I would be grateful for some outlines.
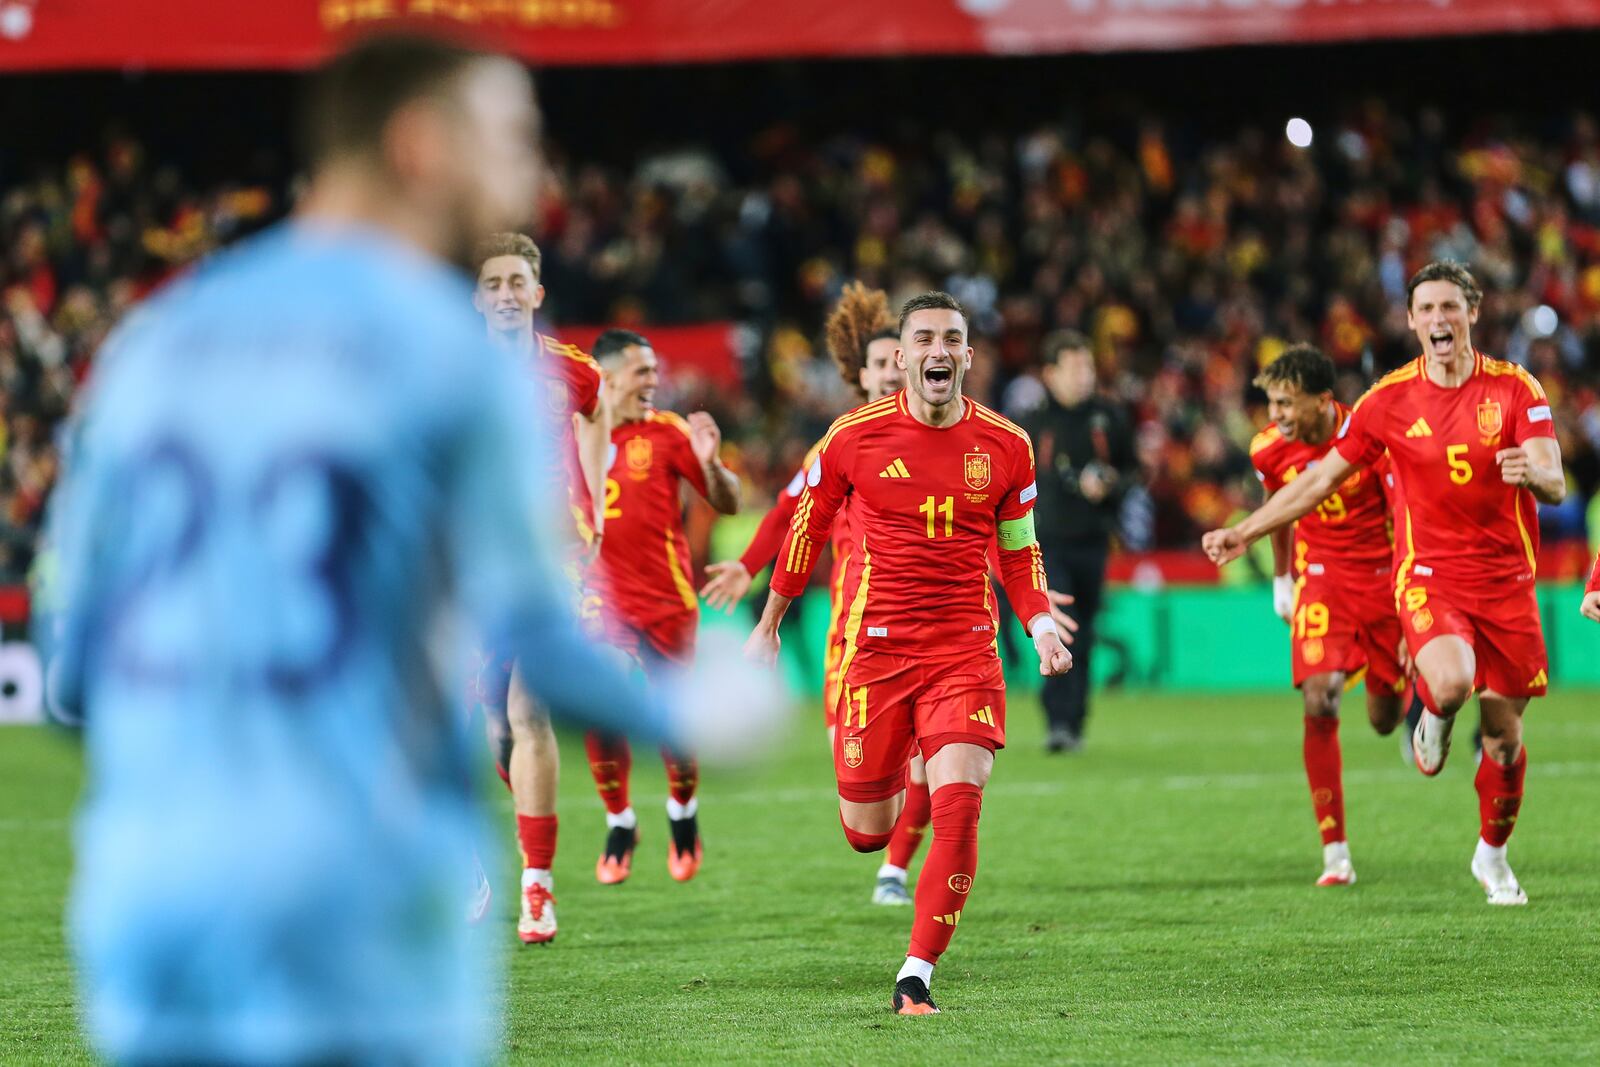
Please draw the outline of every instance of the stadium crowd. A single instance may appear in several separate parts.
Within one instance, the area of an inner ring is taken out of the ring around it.
[[[811,137],[777,124],[733,153],[696,148],[653,150],[628,170],[582,160],[578,145],[555,145],[536,235],[543,245],[551,321],[633,325],[734,319],[754,326],[742,396],[679,379],[668,406],[706,405],[724,427],[758,497],[787,480],[807,446],[850,401],[821,347],[821,318],[845,282],[857,277],[898,297],[930,287],[947,288],[973,310],[978,357],[966,389],[1014,417],[1045,400],[1035,365],[1046,334],[1070,326],[1092,338],[1105,396],[1129,407],[1144,483],[1124,504],[1121,541],[1132,549],[1186,547],[1257,499],[1245,447],[1266,416],[1253,375],[1289,343],[1316,342],[1341,367],[1340,398],[1352,401],[1375,375],[1413,356],[1404,310],[1405,279],[1425,260],[1451,257],[1472,265],[1488,292],[1475,337],[1485,350],[1528,366],[1551,393],[1566,467],[1578,491],[1540,515],[1547,538],[1582,538],[1600,480],[1600,134],[1594,115],[1575,114],[1552,126],[1481,118],[1469,126],[1436,109],[1404,114],[1370,102],[1299,150],[1274,130],[1244,127],[1218,138],[1148,116],[1103,132],[1065,123],[975,137],[924,128],[895,138]],[[204,254],[284,214],[292,190],[274,182],[193,183],[174,160],[151,158],[137,138],[118,134],[98,148],[0,175],[0,583],[24,576],[60,451],[56,432],[108,329],[146,292]]]

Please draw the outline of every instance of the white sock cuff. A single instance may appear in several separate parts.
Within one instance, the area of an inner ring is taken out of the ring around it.
[[[935,964],[914,956],[908,955],[897,976],[896,981],[909,977],[915,977],[921,979],[925,986],[931,987],[931,979]]]
[[[521,886],[525,889],[535,883],[541,884],[547,889],[553,888],[553,877],[550,870],[538,868],[524,868],[521,877]]]
[[[633,808],[629,806],[619,813],[613,814],[607,811],[605,818],[608,829],[616,828],[633,829],[637,827],[637,818]]]
[[[692,796],[687,803],[681,803],[669,796],[666,802],[666,809],[669,819],[676,820],[685,819],[696,815],[698,808],[698,796]]]
[[[878,879],[887,878],[892,878],[902,883],[907,880],[908,873],[906,868],[895,866],[885,862],[879,869],[877,875]]]

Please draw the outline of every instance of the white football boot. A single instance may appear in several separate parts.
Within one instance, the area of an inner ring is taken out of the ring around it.
[[[1508,906],[1527,905],[1528,899],[1506,860],[1506,846],[1494,847],[1479,839],[1471,864],[1471,873],[1485,889],[1488,903],[1492,905]]]
[[[1356,876],[1351,859],[1347,842],[1335,842],[1324,845],[1324,871],[1315,884],[1320,887],[1353,885],[1356,881]]]
[[[1424,709],[1413,736],[1413,753],[1417,768],[1426,776],[1435,776],[1441,771],[1450,748],[1450,739],[1455,717],[1442,717]]]

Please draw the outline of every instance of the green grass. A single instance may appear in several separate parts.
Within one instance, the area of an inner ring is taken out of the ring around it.
[[[601,888],[590,873],[604,831],[578,749],[568,749],[557,888],[563,928],[554,946],[512,950],[511,888],[497,896],[510,962],[503,1048],[508,1062],[727,1063],[1339,1062],[1529,1063],[1600,1062],[1600,888],[1596,888],[1596,811],[1600,809],[1600,696],[1568,692],[1535,703],[1530,720],[1530,788],[1512,854],[1533,903],[1525,909],[1490,909],[1466,870],[1478,823],[1469,749],[1459,748],[1442,778],[1429,782],[1401,765],[1394,740],[1373,737],[1357,710],[1344,729],[1349,824],[1360,884],[1345,891],[1313,888],[1321,859],[1299,762],[1300,718],[1292,697],[1117,695],[1100,699],[1088,749],[1075,757],[1045,757],[1035,704],[1020,699],[1011,710],[1012,748],[1002,754],[985,803],[981,868],[957,937],[934,981],[941,1017],[898,1020],[886,1005],[911,916],[867,903],[877,858],[850,853],[839,832],[820,727],[808,713],[781,756],[755,769],[707,774],[701,804],[709,858],[699,879],[680,887],[664,871],[663,771],[650,752],[636,752],[634,797],[645,833],[630,883]],[[85,1062],[60,924],[69,863],[68,812],[78,784],[73,748],[40,731],[0,731],[0,1064]]]

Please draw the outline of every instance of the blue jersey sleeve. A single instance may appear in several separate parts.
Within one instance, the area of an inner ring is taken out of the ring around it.
[[[561,549],[552,529],[557,503],[540,492],[534,457],[539,442],[527,425],[536,409],[509,361],[496,358],[482,388],[464,412],[450,474],[449,539],[453,570],[462,601],[488,648],[510,650],[522,664],[525,682],[556,716],[606,730],[672,741],[671,716],[663,701],[651,695],[626,672],[622,661],[582,634],[573,610],[571,593],[557,566]]]

